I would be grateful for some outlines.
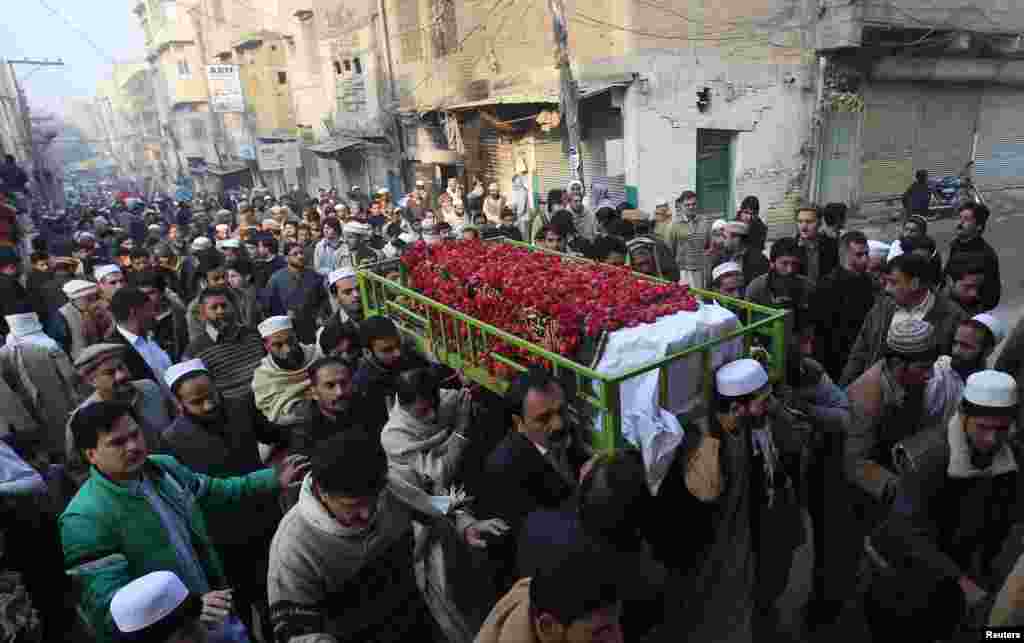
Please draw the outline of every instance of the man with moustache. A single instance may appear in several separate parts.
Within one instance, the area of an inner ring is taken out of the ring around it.
[[[163,431],[162,437],[170,454],[193,471],[216,478],[227,478],[247,475],[263,468],[259,450],[259,443],[279,443],[281,438],[259,417],[250,399],[227,400],[219,393],[208,370],[201,360],[194,359],[173,366],[166,374],[166,382],[175,399],[179,417]],[[207,516],[210,534],[220,551],[229,585],[235,589],[233,597],[244,622],[249,625],[250,606],[264,604],[269,545],[281,513],[273,498],[265,498],[251,512],[248,519],[240,523],[237,515],[231,512],[214,512]]]
[[[989,313],[981,313],[962,321],[956,332],[951,353],[940,357],[936,363],[935,368],[939,377],[933,377],[932,382],[944,384],[949,389],[943,394],[948,398],[959,400],[966,382],[973,373],[986,369],[990,358],[998,345],[1006,337],[1006,329],[1002,321]],[[953,377],[943,377],[942,371],[949,371]]]
[[[959,220],[956,237],[951,241],[945,272],[948,277],[952,275],[951,269],[969,258],[981,263],[984,276],[978,294],[978,311],[989,311],[998,306],[1001,296],[1001,280],[998,255],[992,247],[983,237],[990,215],[988,207],[982,204],[966,203],[959,208]]]
[[[353,384],[354,374],[352,363],[340,356],[325,356],[316,360],[308,367],[307,372],[311,385],[310,398],[306,402],[306,420],[289,428],[289,450],[293,453],[312,455],[327,440],[336,435],[353,431],[369,433],[369,426],[364,418],[363,397],[355,391]]]
[[[923,320],[907,319],[893,324],[888,332],[885,351],[881,359],[850,385],[847,391],[854,415],[845,440],[845,468],[848,481],[861,492],[856,499],[867,525],[875,524],[884,516],[897,492],[902,466],[902,454],[916,451],[915,446],[943,428],[955,412],[959,400],[956,394],[955,373],[948,369],[935,369],[939,354],[933,325]]]
[[[791,238],[782,238],[773,244],[770,253],[770,269],[768,273],[760,276],[747,285],[745,292],[746,299],[754,303],[766,306],[796,310],[806,310],[809,306],[814,290],[814,284],[806,277],[800,274],[801,265],[805,255],[795,240]]]
[[[334,311],[328,317],[328,322],[335,321],[344,326],[352,327],[358,330],[358,324],[362,321],[364,313],[361,301],[361,296],[355,270],[349,266],[331,272],[327,279],[327,288],[334,301]],[[316,334],[318,343],[326,325],[322,323]]]
[[[319,446],[312,457],[312,472],[303,481],[297,504],[283,517],[271,546],[268,592],[276,642],[301,643],[305,641],[419,643],[443,639],[417,584],[415,546],[413,523],[440,516],[424,503],[411,504],[405,500],[406,492],[389,481],[387,457],[377,435],[352,432],[336,435]]]
[[[857,229],[843,234],[839,239],[840,263],[833,271],[820,279],[812,299],[810,311],[816,325],[816,338],[822,363],[832,380],[838,380],[865,318],[874,305],[876,296],[876,285],[867,273],[869,262],[869,245],[866,236]]]
[[[651,530],[653,556],[686,580],[667,589],[666,625],[671,633],[685,629],[692,640],[742,642],[777,636],[778,609],[774,604],[786,586],[795,549],[804,542],[806,536],[794,482],[794,466],[809,437],[773,397],[767,371],[757,360],[741,359],[723,365],[715,374],[715,413],[704,426],[697,427],[677,449],[671,465],[656,494],[656,509],[675,515],[686,515],[693,528],[681,531]]]
[[[303,403],[307,398],[311,383],[306,370],[316,358],[317,350],[315,346],[301,344],[294,330],[291,319],[286,316],[274,316],[265,320],[258,327],[267,353],[253,374],[253,391],[257,408],[270,422],[280,426],[289,426],[306,420],[308,407]]]
[[[198,358],[202,360],[211,373],[218,389],[224,396],[230,398],[251,397],[253,374],[263,358],[265,351],[260,335],[254,330],[243,326],[238,322],[238,314],[231,294],[225,288],[208,288],[199,295],[201,316],[205,324],[204,332],[190,343],[185,352],[184,359]]]
[[[1018,386],[1012,376],[987,369],[969,376],[956,414],[943,429],[943,438],[923,454],[901,483],[888,520],[870,542],[889,567],[876,575],[866,598],[865,613],[874,638],[884,637],[889,628],[914,623],[919,640],[952,640],[955,629],[984,627],[995,590],[999,589],[1020,551],[1015,542],[1019,515],[1022,451],[1010,435],[1019,412]]]
[[[284,248],[287,264],[270,278],[266,288],[266,298],[267,314],[274,316],[288,316],[293,319],[296,333],[303,342],[313,342],[315,338],[316,314],[326,297],[323,276],[313,270],[306,270],[303,246],[293,243],[285,243]]]
[[[87,474],[88,467],[74,443],[71,425],[74,415],[84,407],[101,401],[126,403],[130,405],[152,452],[163,452],[162,432],[171,423],[173,411],[157,383],[148,379],[133,380],[123,358],[128,347],[123,344],[104,343],[91,346],[84,351],[74,363],[79,377],[93,389],[93,393],[81,403],[68,419],[66,433],[68,472]]]
[[[243,641],[248,638],[228,634],[243,629],[233,613],[234,602],[220,556],[210,534],[207,517],[215,513],[235,513],[237,519],[249,516],[252,502],[274,497],[304,475],[307,464],[302,458],[287,459],[277,468],[260,470],[241,477],[217,478],[194,472],[172,457],[152,455],[127,403],[101,401],[81,409],[71,422],[75,441],[91,465],[90,474],[60,518],[60,532],[66,571],[75,577],[82,588],[78,604],[99,643],[116,641],[110,613],[110,601],[119,588],[152,571],[165,570],[176,573],[189,590],[202,598],[202,620],[220,640]]]

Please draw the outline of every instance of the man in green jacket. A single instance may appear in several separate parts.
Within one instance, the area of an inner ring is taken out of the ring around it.
[[[119,402],[99,402],[79,410],[71,424],[75,442],[92,466],[89,477],[59,519],[65,567],[80,583],[82,607],[99,643],[114,640],[109,605],[115,592],[131,581],[155,570],[170,570],[179,576],[191,592],[203,597],[202,619],[212,630],[235,629],[239,622],[232,616],[231,589],[226,586],[223,568],[207,526],[207,515],[244,509],[245,501],[271,494],[299,480],[309,465],[302,457],[289,458],[277,469],[264,469],[242,477],[215,478],[195,473],[169,456],[150,456],[143,436],[129,406]],[[244,634],[227,640],[247,640]]]

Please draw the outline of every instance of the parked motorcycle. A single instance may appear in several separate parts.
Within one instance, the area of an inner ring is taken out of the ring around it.
[[[974,184],[971,176],[974,162],[970,161],[959,175],[942,177],[935,179],[929,179],[930,198],[929,209],[929,218],[937,218],[941,212],[947,211],[954,215],[958,210],[961,204],[971,202],[985,204],[983,196]]]

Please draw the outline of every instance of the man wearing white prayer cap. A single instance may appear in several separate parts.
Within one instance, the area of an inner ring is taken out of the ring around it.
[[[104,300],[109,303],[117,291],[124,287],[126,283],[121,268],[115,264],[105,264],[94,268],[94,276],[99,286],[100,292]]]
[[[986,312],[982,312],[960,322],[953,337],[952,350],[949,355],[942,355],[935,363],[936,372],[949,369],[954,375],[953,380],[957,388],[950,394],[957,399],[968,379],[973,375],[988,368],[988,361],[998,344],[1008,336],[1006,327],[999,318]]]
[[[1020,500],[1022,450],[1010,436],[1019,412],[1018,384],[1011,375],[986,369],[967,378],[959,411],[928,447],[917,452],[913,470],[905,475],[888,520],[871,542],[886,562],[913,561],[911,565],[893,564],[885,583],[876,583],[869,593],[867,604],[873,608],[873,637],[897,623],[913,622],[928,625],[927,630],[917,630],[928,640],[953,640],[955,630],[983,628],[988,622],[1001,625],[1021,624],[1023,560],[1019,557],[1008,578],[1005,574],[1020,553],[1019,547],[1010,550],[1007,560],[1002,544],[1019,539],[1014,528]],[[950,600],[936,600],[936,590],[948,586]]]
[[[193,253],[197,253],[212,248],[213,244],[209,238],[204,236],[194,238],[190,246]]]
[[[111,600],[110,609],[111,617],[120,641],[128,641],[142,643],[206,643],[208,639],[206,629],[200,622],[203,606],[198,596],[190,593],[177,575],[169,571],[155,571],[134,580],[117,591]]]
[[[53,350],[61,350],[59,344],[45,333],[37,314],[32,312],[8,315],[4,317],[9,330],[6,340],[6,346],[23,345],[34,345]]]
[[[363,311],[360,292],[356,276],[356,271],[350,267],[346,267],[331,272],[327,280],[328,289],[333,297],[338,311],[337,317],[341,324],[356,324],[363,319]]]
[[[226,262],[233,262],[238,260],[241,256],[242,249],[241,251],[242,244],[240,239],[234,238],[229,238],[222,241],[218,242],[218,248],[224,255]]]
[[[712,278],[711,283],[713,290],[724,295],[736,298],[742,298],[744,288],[742,268],[737,262],[728,261],[720,264],[713,269],[711,275]]]
[[[192,359],[175,365],[165,374],[165,381],[173,396],[179,415],[162,433],[169,454],[194,471],[219,478],[244,476],[264,468],[262,453],[272,454],[275,447],[287,448],[284,435],[273,435],[268,431],[258,431],[266,423],[258,417],[250,399],[229,399],[220,395],[213,377],[202,360]],[[214,513],[207,515],[207,525],[223,561],[228,584],[234,591],[232,598],[239,614],[249,613],[251,606],[265,591],[269,547],[280,513],[273,500],[267,497],[260,507],[253,507],[243,523],[233,513]],[[271,444],[263,445],[258,440],[278,437]]]
[[[282,425],[296,424],[307,419],[305,400],[312,384],[306,370],[318,355],[315,345],[302,345],[293,329],[292,320],[286,316],[274,316],[263,321],[258,327],[267,353],[254,373],[253,384],[256,406],[271,423]]]
[[[48,335],[57,341],[72,360],[76,359],[85,348],[103,338],[113,326],[113,321],[102,302],[98,286],[93,282],[74,279],[65,283],[61,288],[70,301],[59,308],[58,314],[51,317],[48,329]]]
[[[715,374],[714,414],[705,430],[693,431],[694,443],[676,451],[675,458],[657,492],[654,511],[685,507],[701,508],[708,522],[702,534],[680,546],[679,535],[663,531],[652,536],[653,554],[671,570],[694,571],[677,591],[696,599],[688,603],[679,616],[699,641],[751,640],[755,631],[775,631],[777,615],[773,604],[786,586],[794,550],[804,541],[801,512],[782,456],[799,455],[803,442],[787,413],[772,399],[768,373],[759,361],[741,358],[719,368]],[[759,516],[760,538],[754,543],[752,516]]]
[[[882,282],[883,276],[883,268],[887,260],[890,249],[890,245],[876,240],[868,240],[869,259],[868,264],[868,273],[879,288],[883,286]]]

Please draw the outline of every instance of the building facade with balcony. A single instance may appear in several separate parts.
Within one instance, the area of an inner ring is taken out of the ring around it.
[[[1024,6],[995,0],[982,0],[969,6],[950,0],[914,3],[903,0],[890,0],[878,3],[822,4],[817,11],[816,40],[822,63],[823,87],[819,161],[812,186],[818,200],[847,202],[866,210],[901,210],[900,198],[918,170],[927,170],[933,178],[970,172],[982,190],[1024,186],[1024,59]]]

